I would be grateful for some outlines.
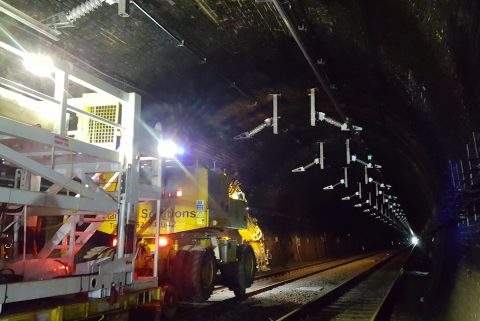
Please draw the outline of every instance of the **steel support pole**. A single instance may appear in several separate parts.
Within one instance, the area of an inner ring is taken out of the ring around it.
[[[272,94],[273,98],[273,115],[272,119],[273,123],[273,134],[278,134],[278,98],[279,94]]]
[[[467,142],[466,147],[467,159],[468,163],[469,173],[470,185],[473,185],[473,173],[471,160],[470,153],[469,145]]]
[[[474,147],[475,155],[478,162],[479,157],[479,153],[478,148],[476,136],[475,132],[472,133],[473,139]]]
[[[125,249],[125,235],[126,235],[125,231],[126,209],[126,203],[125,194],[122,194],[120,198],[120,206],[119,211],[117,215],[117,258],[119,259],[123,258]]]
[[[348,139],[346,139],[346,164],[350,164],[351,160],[350,147],[350,140]]]
[[[454,175],[454,173],[453,165],[450,159],[449,161],[449,166],[452,182],[452,186],[455,190],[456,184],[455,178]]]
[[[323,169],[324,169],[324,144],[323,142],[319,142],[319,156],[320,168]]]
[[[59,102],[55,124],[55,128],[54,129],[55,133],[63,136],[67,136],[66,114],[67,110],[67,97],[66,93],[68,92],[68,78],[64,71],[59,69],[55,69],[55,79],[54,99]]]
[[[23,211],[22,216],[23,214],[23,254],[22,259],[25,263],[26,257],[26,251],[27,233],[27,207],[25,204]]]
[[[347,189],[348,187],[348,168],[346,167],[344,167],[344,185]]]
[[[157,196],[159,197],[156,202],[156,211],[155,234],[155,241],[154,264],[154,272],[153,276],[158,278],[158,268],[159,246],[159,239],[160,227],[161,205],[161,195]],[[157,186],[162,187],[163,162],[163,158],[158,160],[157,169],[157,178],[158,182]]]
[[[309,95],[310,97],[310,114],[311,126],[315,126],[316,124],[316,112],[315,99],[315,95],[316,89],[311,87]]]
[[[465,175],[464,171],[463,162],[464,161],[460,160],[460,168],[462,180],[462,181],[461,187],[462,185],[465,189],[466,183]]]

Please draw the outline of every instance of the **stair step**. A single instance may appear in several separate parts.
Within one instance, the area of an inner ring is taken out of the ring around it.
[[[107,219],[95,218],[84,218],[80,219],[80,222],[90,223],[94,223],[103,222]]]
[[[76,231],[75,234],[77,236],[81,236],[94,234],[92,232]]]

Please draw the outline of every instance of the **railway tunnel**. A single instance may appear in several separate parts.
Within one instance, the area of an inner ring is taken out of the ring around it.
[[[390,295],[385,319],[428,320],[477,320],[480,312],[475,298],[479,290],[477,201],[479,176],[478,135],[479,114],[475,106],[479,99],[479,4],[474,1],[430,1],[400,0],[388,1],[226,0],[38,1],[0,1],[0,41],[29,52],[43,53],[82,69],[127,92],[135,92],[142,96],[142,112],[140,117],[148,128],[161,122],[163,135],[181,143],[186,151],[181,162],[200,163],[233,176],[241,182],[252,215],[256,217],[264,232],[272,269],[315,262],[320,260],[390,251],[412,251],[403,265],[403,273]],[[16,77],[17,70],[8,66],[9,58],[1,53],[2,78]],[[40,23],[32,26],[23,14]],[[410,245],[413,236],[419,237],[419,244]],[[318,319],[334,318],[327,313]]]

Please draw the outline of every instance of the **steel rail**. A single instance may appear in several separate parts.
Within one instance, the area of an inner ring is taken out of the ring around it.
[[[319,312],[339,298],[348,291],[354,288],[372,274],[382,268],[385,264],[405,251],[400,251],[377,263],[372,267],[350,279],[343,282],[335,287],[324,295],[303,305],[291,311],[276,319],[276,321],[285,321],[300,320],[307,315],[310,315],[315,312]],[[393,287],[392,285],[387,293],[378,307],[374,312],[374,316],[370,319],[375,321],[387,299],[388,295]],[[395,281],[396,283],[401,275],[396,275]]]
[[[380,252],[375,252],[370,254],[352,259],[336,264],[307,273],[300,276],[296,276],[277,282],[268,285],[252,291],[248,292],[242,297],[234,297],[219,301],[213,302],[208,302],[201,304],[180,304],[179,307],[203,307],[196,315],[196,317],[203,316],[207,319],[209,315],[215,314],[218,312],[224,312],[225,309],[232,305],[232,303],[238,302],[246,299],[269,291],[280,286],[324,272],[364,259],[378,255]],[[328,263],[336,260],[334,260],[324,262],[318,263],[318,265]],[[187,316],[185,319],[189,319]]]
[[[292,267],[276,271],[263,274],[257,274],[255,277],[255,281],[260,280],[277,277],[283,275],[309,268],[319,265],[329,263],[334,261],[348,258],[348,256],[344,256],[342,257],[330,258],[326,260],[322,261],[318,261],[311,263],[306,264]],[[215,288],[213,292],[229,288],[223,285]],[[373,252],[358,258],[359,259],[368,257],[372,255],[378,254],[380,252]]]

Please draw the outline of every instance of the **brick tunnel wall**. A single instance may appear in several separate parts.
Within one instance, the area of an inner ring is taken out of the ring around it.
[[[372,238],[368,239],[361,236],[356,236],[349,234],[338,234],[330,232],[316,233],[295,231],[287,233],[277,233],[270,231],[266,228],[262,227],[265,239],[265,247],[270,251],[271,255],[270,266],[275,267],[298,263],[315,261],[330,257],[335,257],[365,253],[392,247],[396,245],[394,241],[387,241],[383,240],[379,243],[378,239]]]

